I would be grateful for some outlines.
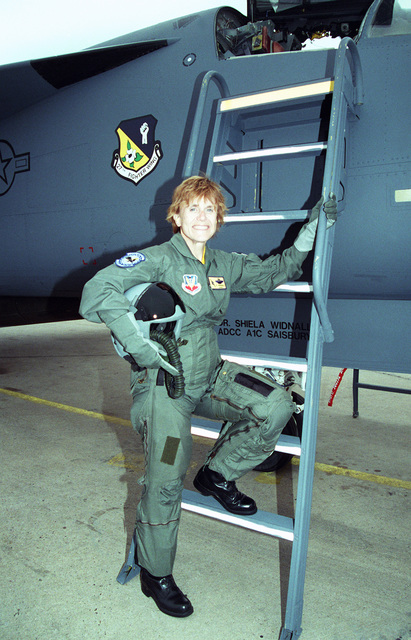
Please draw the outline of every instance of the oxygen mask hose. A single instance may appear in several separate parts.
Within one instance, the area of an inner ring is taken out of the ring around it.
[[[171,335],[155,330],[150,330],[150,339],[160,344],[165,349],[169,363],[179,371],[179,375],[174,376],[170,373],[166,371],[165,374],[165,381],[168,394],[172,399],[178,399],[184,395],[185,384],[182,366],[177,344],[175,338]]]

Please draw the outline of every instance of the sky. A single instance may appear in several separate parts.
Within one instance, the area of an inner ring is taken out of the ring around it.
[[[1,29],[2,33],[0,40],[0,65],[16,62],[78,51],[107,40],[164,21],[206,9],[227,5],[235,8],[246,14],[246,0],[216,0],[135,0],[131,2],[113,2],[113,0],[64,0],[60,2],[53,0],[0,0]]]

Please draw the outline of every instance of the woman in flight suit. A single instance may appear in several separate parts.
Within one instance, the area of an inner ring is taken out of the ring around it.
[[[143,493],[137,509],[136,530],[136,557],[141,570],[141,586],[145,595],[153,597],[160,610],[169,615],[185,618],[194,611],[191,603],[174,582],[172,572],[176,550],[183,484],[192,451],[191,414],[224,421],[222,431],[194,481],[194,486],[203,494],[212,496],[232,514],[251,515],[258,511],[254,500],[238,491],[235,481],[264,460],[273,452],[279,436],[295,408],[290,395],[281,387],[244,367],[221,359],[214,327],[222,323],[232,292],[253,293],[269,292],[281,284],[301,275],[301,265],[312,247],[322,201],[314,207],[309,221],[302,229],[293,245],[282,253],[262,260],[253,254],[246,255],[210,249],[206,245],[223,223],[226,209],[224,199],[219,186],[207,178],[195,176],[185,180],[175,190],[167,218],[172,224],[174,235],[169,241],[137,253],[130,253],[96,274],[84,287],[80,310],[83,317],[94,322],[104,322],[137,366],[132,366],[131,377],[132,406],[131,419],[134,427],[142,436],[145,454],[145,470]],[[169,396],[166,387],[158,382],[160,368],[175,372],[163,358],[158,345],[137,330],[130,313],[130,302],[123,294],[136,284],[164,282],[177,292],[186,308],[179,340],[179,350],[185,382],[185,395],[175,399]],[[331,224],[336,218],[336,204],[333,198],[324,204],[324,209]]]

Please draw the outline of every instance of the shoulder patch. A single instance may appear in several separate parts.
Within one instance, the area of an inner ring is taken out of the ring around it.
[[[119,267],[124,268],[128,268],[133,267],[142,262],[146,260],[146,258],[144,254],[137,252],[131,252],[120,258],[115,261],[115,264]]]

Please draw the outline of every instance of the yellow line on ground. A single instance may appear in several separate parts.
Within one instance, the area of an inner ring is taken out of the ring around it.
[[[39,404],[78,414],[97,419],[125,426],[131,426],[131,421],[129,420],[122,419],[118,417],[87,410],[51,401],[46,400],[19,392],[7,389],[0,388],[0,392],[8,395]]]
[[[394,478],[366,472],[320,463],[315,463],[315,469],[329,474],[340,475],[357,479],[394,487],[406,489],[411,489],[411,482]],[[299,459],[292,458],[292,464],[299,465]]]
[[[411,482],[407,481],[371,473],[320,463],[315,463],[314,467],[315,470],[324,472],[330,475],[339,475],[349,477],[367,482],[371,482],[388,486],[411,490]],[[282,477],[275,472],[264,472],[257,476],[255,480],[263,484],[280,484]],[[294,457],[290,460],[292,465],[299,466],[300,462],[299,458]]]
[[[16,391],[8,389],[0,388],[0,393],[28,401],[88,417],[106,421],[124,426],[131,427],[131,421],[114,416],[109,415],[87,410],[43,399]],[[361,480],[404,489],[411,489],[411,482],[407,481],[336,466],[319,463],[315,463],[315,469],[329,474],[345,476]],[[271,473],[263,473],[256,477],[256,481],[266,484],[277,484],[278,480],[275,472]],[[299,459],[293,456],[291,463],[297,466],[299,465]],[[203,443],[205,439],[194,437],[195,441]]]

